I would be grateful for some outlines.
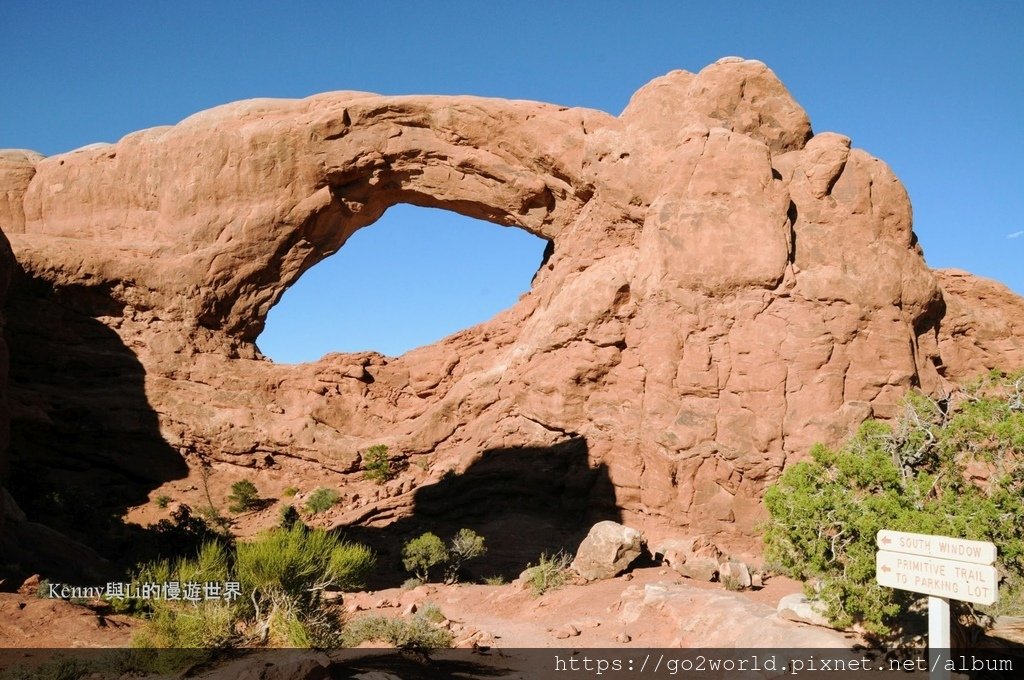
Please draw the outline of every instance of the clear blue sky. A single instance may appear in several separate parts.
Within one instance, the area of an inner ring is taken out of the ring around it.
[[[249,97],[301,97],[326,90],[352,89],[391,94],[442,93],[533,99],[620,112],[634,90],[675,67],[695,71],[725,55],[738,55],[767,62],[809,113],[815,130],[845,132],[860,147],[887,161],[907,185],[914,205],[917,232],[932,267],[959,267],[999,280],[1024,294],[1024,233],[1024,192],[1024,2],[1007,2],[541,2],[48,2],[1,0],[0,5],[0,147],[31,148],[50,155],[154,125],[171,124],[201,109]],[[271,312],[270,329],[258,342],[264,351],[282,362],[315,359],[324,352],[372,348],[393,355],[491,317],[528,288],[544,244],[526,234],[448,215],[400,207],[360,233],[336,255],[307,273]]]

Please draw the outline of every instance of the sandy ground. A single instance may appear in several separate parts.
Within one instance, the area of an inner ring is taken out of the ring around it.
[[[623,615],[631,599],[650,585],[667,586],[692,595],[697,603],[704,594],[723,595],[741,602],[773,608],[781,596],[799,590],[799,584],[782,578],[771,579],[762,590],[728,594],[718,583],[699,584],[684,578],[669,569],[654,567],[635,570],[617,578],[583,584],[571,584],[537,597],[523,584],[516,582],[500,585],[458,584],[452,585],[428,584],[412,589],[393,588],[384,590],[342,594],[334,603],[349,619],[370,614],[406,616],[429,603],[436,605],[447,618],[443,625],[452,631],[459,646],[490,646],[504,648],[577,646],[582,647],[664,647],[678,642],[678,633],[669,617],[654,608],[631,618]],[[78,604],[38,596],[25,588],[21,593],[0,593],[0,646],[21,648],[70,647],[118,647],[128,645],[139,619],[106,613],[98,603]],[[785,622],[798,638],[806,625]]]

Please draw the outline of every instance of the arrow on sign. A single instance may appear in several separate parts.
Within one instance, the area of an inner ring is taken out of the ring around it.
[[[892,539],[890,537],[886,536],[882,538],[881,538],[880,542],[883,544],[888,545],[892,543]]]
[[[887,573],[891,571],[891,568],[885,565],[884,565],[881,567],[881,571]]]

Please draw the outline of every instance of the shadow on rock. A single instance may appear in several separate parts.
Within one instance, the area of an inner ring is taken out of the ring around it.
[[[21,272],[14,277],[8,299],[6,332],[10,350],[10,374],[8,392],[11,415],[11,443],[7,488],[28,519],[15,545],[9,546],[0,565],[11,577],[36,572],[52,579],[82,580],[119,572],[110,562],[72,558],[81,554],[79,542],[124,566],[156,549],[146,529],[125,525],[121,518],[128,507],[146,501],[150,492],[162,483],[187,476],[185,460],[161,437],[157,416],[146,398],[143,365],[115,332],[93,317],[123,315],[123,310],[103,289],[59,288]],[[32,532],[32,525],[45,525],[49,531]]]
[[[398,586],[411,575],[402,566],[402,546],[424,532],[432,532],[447,542],[460,528],[469,528],[485,538],[486,554],[467,563],[462,580],[467,581],[491,577],[514,579],[530,564],[535,564],[542,553],[574,552],[593,524],[602,520],[621,521],[621,513],[615,502],[614,491],[605,466],[591,466],[586,439],[578,436],[549,447],[525,447],[488,450],[462,474],[449,474],[436,483],[420,488],[415,494],[412,514],[383,527],[349,527],[344,530],[345,537],[368,544],[377,552],[379,569],[369,586],[375,589]]]

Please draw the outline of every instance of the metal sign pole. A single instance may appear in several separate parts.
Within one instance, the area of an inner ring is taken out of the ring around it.
[[[949,599],[929,595],[928,602],[928,639],[930,680],[950,680],[950,671],[944,667],[945,661],[951,658],[949,651],[951,646],[950,633],[950,614]]]

